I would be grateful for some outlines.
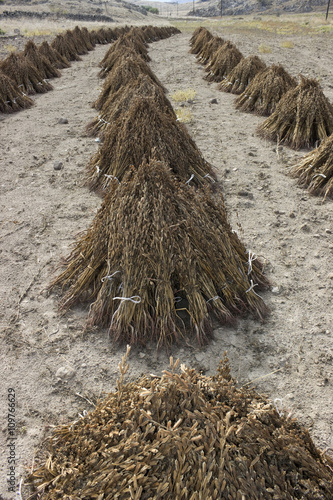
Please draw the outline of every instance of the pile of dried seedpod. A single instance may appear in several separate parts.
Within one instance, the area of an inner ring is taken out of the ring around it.
[[[35,488],[33,498],[41,500],[69,499],[140,500],[208,500],[233,499],[237,500],[274,499],[294,500],[299,499],[327,500],[333,497],[333,461],[314,446],[307,430],[289,415],[287,410],[277,410],[271,401],[249,388],[237,388],[235,380],[231,379],[227,357],[220,363],[215,376],[205,376],[194,370],[170,359],[170,366],[161,376],[145,375],[132,382],[125,382],[124,378],[128,368],[129,349],[119,365],[121,373],[116,390],[97,403],[93,411],[85,413],[72,423],[56,428],[47,444],[43,444],[42,454],[29,479]]]
[[[87,127],[88,134],[98,134],[101,143],[98,152],[92,156],[86,171],[86,184],[104,197],[102,205],[91,225],[77,240],[71,253],[65,260],[65,270],[52,282],[51,287],[62,287],[60,308],[65,310],[81,302],[89,303],[87,327],[108,327],[111,340],[145,344],[153,339],[160,346],[185,338],[202,344],[211,338],[214,318],[224,323],[233,321],[239,315],[249,312],[262,320],[268,311],[259,292],[268,286],[260,260],[246,249],[228,223],[224,202],[213,168],[204,158],[183,124],[178,121],[162,85],[148,66],[145,35],[141,29],[134,28],[110,47],[101,64],[103,85],[100,95],[94,105],[101,112]]]

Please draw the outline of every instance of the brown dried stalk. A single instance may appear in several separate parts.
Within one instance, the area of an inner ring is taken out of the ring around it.
[[[203,157],[195,143],[191,138],[184,125],[176,121],[173,116],[161,109],[153,98],[140,96],[131,102],[124,117],[116,122],[109,125],[104,134],[104,141],[99,150],[91,159],[87,167],[86,183],[92,190],[104,190],[115,176],[120,182],[131,165],[139,166],[144,159],[148,160],[154,152],[155,158],[167,163],[174,173],[183,183],[190,182],[197,185],[210,184],[217,178],[211,166]]]
[[[292,89],[283,96],[277,106],[274,113],[263,122],[257,129],[258,134],[265,138],[285,144],[295,149],[303,147],[312,147],[328,137],[333,131],[333,107],[324,94],[317,80],[305,78],[301,75],[301,80],[297,87]]]
[[[227,41],[217,50],[211,60],[207,65],[205,69],[208,73],[205,77],[206,80],[212,82],[220,82],[229,75],[229,74],[241,60],[244,57],[234,44],[229,41]]]
[[[1,71],[0,72],[0,112],[5,113],[10,113],[22,110],[30,107],[35,103],[28,96],[24,95],[15,82]]]
[[[149,164],[144,163],[136,170],[130,170],[119,185],[116,180],[111,183],[102,205],[89,229],[79,238],[73,251],[66,261],[66,268],[53,282],[51,286],[62,286],[63,296],[60,307],[66,309],[81,301],[90,303],[88,325],[108,326],[112,339],[134,343],[155,340],[160,344],[165,344],[177,339],[188,330],[180,317],[185,313],[189,333],[195,336],[200,344],[212,333],[210,312],[222,322],[231,321],[234,316],[249,311],[262,318],[268,312],[265,304],[253,288],[253,282],[263,287],[268,284],[259,261],[253,259],[249,270],[249,255],[228,223],[222,197],[213,198],[210,189],[197,191],[187,185],[178,183],[164,164],[152,159]],[[176,297],[180,297],[183,305],[179,306]]]
[[[307,188],[310,193],[323,196],[324,198],[329,197],[333,198],[333,133],[328,138],[324,140],[318,148],[309,153],[295,166],[291,169],[291,175],[298,178],[298,183],[303,187]]]
[[[60,77],[61,75],[60,71],[40,52],[35,44],[31,39],[26,43],[23,54],[38,70],[44,79],[52,78],[56,77]]]
[[[245,112],[253,112],[259,115],[264,115],[268,116],[274,112],[278,103],[283,95],[292,88],[296,87],[297,83],[295,79],[291,77],[281,65],[273,65],[257,73],[244,92],[235,99],[235,108]]]
[[[150,97],[159,108],[162,111],[167,114],[175,120],[177,119],[171,104],[161,87],[156,85],[149,76],[142,74],[137,79],[126,84],[120,87],[116,93],[111,93],[101,109],[99,115],[87,125],[86,129],[87,135],[97,136],[103,140],[108,129],[111,124],[115,124],[118,120],[123,119],[133,103],[135,101],[141,97]]]
[[[54,67],[58,69],[62,69],[70,67],[70,64],[68,60],[63,56],[54,48],[53,48],[49,45],[47,41],[44,41],[39,47],[39,49],[40,53],[46,57]]]
[[[22,54],[12,53],[0,63],[0,70],[13,80],[24,94],[28,94],[45,93],[53,88],[51,84],[43,79],[43,77],[35,66],[26,58]]]
[[[133,55],[125,58],[118,59],[116,63],[108,74],[104,82],[102,90],[100,95],[93,105],[96,109],[100,110],[110,96],[118,91],[121,87],[130,82],[134,82],[140,75],[146,75],[150,77],[150,79],[164,91],[166,90],[145,61],[138,55]]]
[[[249,57],[241,59],[239,63],[235,66],[225,79],[219,84],[218,88],[223,91],[235,94],[240,94],[245,91],[249,84],[258,73],[266,68],[266,64],[257,56],[249,56]]]

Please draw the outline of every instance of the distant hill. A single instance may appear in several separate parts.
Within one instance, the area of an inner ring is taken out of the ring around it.
[[[243,15],[253,13],[272,14],[294,12],[310,12],[316,10],[323,10],[327,5],[327,0],[222,0],[222,11],[223,15]],[[178,10],[180,15],[192,15],[208,17],[221,16],[221,0],[168,0],[160,1],[138,0],[131,0],[137,5],[150,5],[159,9],[160,14],[172,12],[173,18]]]

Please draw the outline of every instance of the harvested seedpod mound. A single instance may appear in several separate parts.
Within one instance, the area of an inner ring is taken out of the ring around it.
[[[51,43],[51,47],[55,49],[63,56],[69,61],[80,61],[81,59],[75,47],[72,42],[72,39],[70,39],[64,35],[59,33]]]
[[[239,62],[222,82],[218,86],[219,90],[236,94],[240,94],[246,89],[249,84],[258,73],[266,68],[266,64],[257,56],[250,56],[246,58],[242,58]]]
[[[44,79],[52,78],[62,76],[59,70],[40,52],[35,44],[31,39],[26,43],[25,48],[23,53],[24,57],[28,58],[31,62],[38,70]]]
[[[205,376],[192,369],[170,359],[170,366],[161,376],[145,375],[132,382],[125,382],[124,378],[129,366],[125,355],[119,365],[121,374],[116,390],[97,403],[95,409],[70,424],[56,428],[43,451],[49,455],[34,470],[29,479],[40,492],[38,496],[39,500],[74,499],[115,499],[218,500],[222,499],[243,500],[268,499],[275,500],[316,499],[328,500],[333,497],[332,460],[315,447],[307,430],[295,420],[278,414],[273,404],[265,397],[248,388],[237,388],[235,380],[231,379],[227,360],[222,361],[215,376]]]
[[[220,37],[215,37],[211,38],[210,41],[205,44],[202,49],[198,54],[197,56],[200,63],[204,65],[208,64],[211,60],[211,59],[219,48],[227,42]]]
[[[119,59],[108,74],[104,82],[102,90],[97,100],[93,103],[93,107],[100,110],[108,99],[122,87],[132,81],[132,82],[136,81],[139,76],[144,75],[149,76],[151,80],[166,93],[166,89],[155,75],[147,63],[138,55],[132,55],[123,59]]]
[[[116,177],[120,182],[131,165],[138,167],[144,159],[148,160],[153,153],[157,159],[165,161],[175,174],[183,183],[187,182],[196,185],[211,184],[216,178],[211,166],[203,157],[195,143],[191,138],[184,125],[176,121],[173,116],[161,109],[152,97],[139,97],[132,101],[123,119],[109,125],[104,136],[104,142],[97,153],[92,157],[87,168],[87,185],[94,190],[104,190],[110,182],[110,178]]]
[[[51,84],[45,80],[36,67],[26,58],[22,54],[12,53],[0,63],[0,70],[2,71],[15,82],[23,93],[28,94],[45,93],[53,88]]]
[[[324,198],[329,197],[333,198],[333,133],[327,139],[323,141],[319,147],[309,153],[295,166],[291,169],[291,175],[298,178],[298,183],[303,187],[305,187],[313,194],[324,196]]]
[[[0,112],[5,113],[12,113],[18,111],[29,108],[34,104],[33,100],[26,95],[24,95],[15,82],[1,71],[0,72]]]
[[[253,79],[243,93],[236,98],[235,103],[236,108],[242,111],[249,112],[253,112],[260,115],[268,116],[274,112],[278,103],[283,95],[291,89],[297,86],[296,80],[280,65],[273,65],[259,72]]]
[[[131,168],[120,184],[115,180],[111,182],[100,209],[90,227],[78,240],[73,251],[66,261],[66,268],[53,282],[51,286],[61,286],[64,294],[59,308],[67,309],[81,301],[89,302],[88,326],[109,327],[110,339],[142,344],[152,339],[160,344],[170,343],[187,333],[201,344],[212,334],[211,313],[223,323],[232,321],[235,316],[248,311],[262,318],[267,312],[264,302],[254,289],[254,282],[264,287],[267,283],[259,261],[251,257],[228,224],[222,196],[213,197],[210,189],[197,190],[174,179],[166,165],[152,159],[149,164],[144,161],[136,170]],[[187,311],[187,325],[181,321],[180,316]]]
[[[199,29],[195,31],[190,41],[191,45],[190,53],[194,54],[198,54],[202,49],[203,47],[213,36],[210,32],[210,31],[205,28],[199,28]]]
[[[109,126],[125,116],[131,105],[134,101],[141,97],[150,97],[159,108],[162,111],[167,114],[175,120],[177,119],[176,115],[170,102],[165,95],[164,91],[152,81],[150,77],[142,73],[136,81],[130,81],[127,85],[121,86],[119,90],[115,93],[111,93],[100,111],[99,115],[87,125],[86,129],[87,135],[98,136],[103,140],[106,132]]]
[[[212,82],[221,82],[234,68],[241,60],[243,56],[236,46],[229,41],[226,41],[216,52],[210,63],[206,66],[206,70],[208,73],[205,77],[206,80]]]
[[[70,65],[69,61],[54,48],[53,48],[49,45],[47,41],[44,41],[39,47],[39,49],[40,53],[46,57],[54,67],[58,69],[62,69],[70,67]]]
[[[258,134],[263,137],[285,144],[295,149],[303,147],[312,147],[328,137],[333,131],[333,106],[325,96],[317,80],[305,78],[301,75],[301,80],[297,87],[289,91],[282,97],[276,108],[274,113],[263,122],[257,129]]]

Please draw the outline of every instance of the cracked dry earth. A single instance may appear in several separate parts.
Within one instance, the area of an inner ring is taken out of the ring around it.
[[[272,312],[266,322],[261,323],[249,317],[239,320],[235,327],[216,327],[214,340],[200,349],[195,345],[174,346],[169,352],[157,351],[154,345],[131,348],[129,376],[133,378],[143,373],[159,373],[167,367],[169,355],[208,374],[214,373],[224,351],[228,352],[233,376],[242,384],[250,384],[276,402],[280,411],[290,412],[309,428],[316,445],[323,449],[333,447],[332,428],[332,333],[333,247],[332,200],[322,200],[297,187],[295,181],[286,175],[289,165],[305,154],[305,150],[296,152],[263,140],[256,136],[255,129],[263,118],[236,111],[233,106],[234,96],[217,91],[216,84],[209,84],[203,79],[204,71],[189,52],[190,34],[182,34],[150,45],[151,67],[172,95],[174,91],[192,88],[197,92],[194,102],[186,104],[193,117],[188,129],[207,160],[214,166],[221,183],[231,224],[247,247],[266,261],[266,272],[273,286],[262,296]],[[9,388],[15,389],[17,437],[16,446],[18,481],[31,465],[40,444],[54,426],[75,419],[80,411],[93,409],[89,402],[114,389],[118,373],[118,364],[126,346],[111,346],[106,330],[82,333],[87,309],[76,308],[62,317],[57,312],[58,297],[45,291],[62,257],[68,254],[75,235],[88,227],[101,203],[101,199],[82,186],[83,170],[90,157],[98,148],[95,138],[85,137],[84,127],[97,113],[90,106],[98,94],[97,64],[107,50],[107,46],[99,46],[63,72],[61,78],[53,81],[54,91],[35,97],[36,104],[33,108],[10,116],[1,115],[1,214],[0,237],[1,267],[0,287],[1,299],[1,325],[0,348],[1,369],[0,498],[11,498],[6,486],[7,393]],[[223,37],[232,40],[245,56],[258,53],[260,43],[269,43],[273,52],[261,55],[267,64],[279,62],[295,77],[300,73],[319,78],[326,96],[333,102],[333,76],[329,52],[332,41],[328,36],[313,37],[310,43],[301,37],[293,37],[293,51],[281,49],[281,39],[273,34],[224,32]],[[61,170],[54,170],[55,162],[63,162]],[[59,123],[59,118],[66,118],[69,123]]]

